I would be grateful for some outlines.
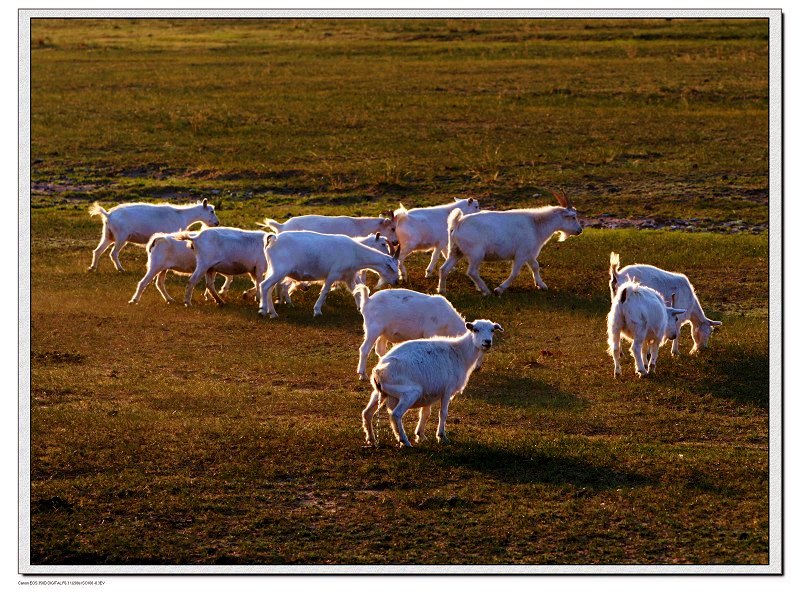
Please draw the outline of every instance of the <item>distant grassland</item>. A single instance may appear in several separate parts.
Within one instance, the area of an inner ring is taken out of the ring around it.
[[[764,224],[768,217],[767,23],[753,20],[45,20],[32,22],[31,397],[31,556],[34,564],[650,564],[765,564],[769,558],[769,432],[768,235],[588,229],[581,236],[547,244],[539,260],[550,291],[537,291],[525,272],[500,299],[480,297],[460,266],[448,277],[449,299],[469,318],[491,318],[507,329],[482,369],[450,407],[448,447],[430,440],[408,451],[395,450],[384,410],[377,421],[378,449],[361,449],[360,414],[371,388],[355,380],[362,321],[348,293],[332,292],[320,318],[311,318],[316,289],[296,296],[296,308],[278,307],[279,319],[265,320],[236,294],[248,284],[240,278],[226,307],[204,303],[197,289],[193,308],[165,305],[151,285],[135,308],[126,304],[145,269],[145,253],[129,246],[121,256],[128,273],[116,274],[105,256],[96,275],[86,273],[101,225],[85,211],[90,201],[213,199],[223,224],[253,228],[257,219],[311,213],[371,215],[391,207],[433,204],[468,194],[497,209],[555,203],[546,190],[563,186],[583,216],[691,218]],[[688,356],[691,339],[684,328],[680,358],[663,349],[654,380],[634,380],[631,356],[623,357],[623,380],[615,380],[605,343],[609,251],[620,251],[623,263],[648,262],[689,275],[709,317],[724,321],[701,356]],[[422,277],[427,257],[415,254],[408,262],[411,289],[432,292],[436,282]],[[491,288],[508,276],[509,264],[488,262],[481,271]],[[182,296],[186,278],[171,277],[166,284],[174,297]]]
[[[265,204],[353,205],[374,209],[403,197],[412,204],[434,203],[443,196],[471,194],[499,206],[526,203],[543,188],[562,186],[572,194],[583,215],[703,217],[761,223],[767,221],[768,79],[767,23],[762,20],[573,20],[191,20],[74,20],[34,20],[32,26],[32,143],[34,202],[54,195],[44,184],[61,183],[55,194],[61,198],[117,200],[200,195],[215,190],[236,199],[251,198]]]

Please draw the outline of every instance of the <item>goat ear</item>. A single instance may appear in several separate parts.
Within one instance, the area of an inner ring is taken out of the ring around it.
[[[713,327],[720,326],[722,325],[722,322],[720,321],[708,320],[709,324]]]
[[[376,240],[379,239],[380,239],[380,232],[376,232],[375,234]]]
[[[465,325],[466,329],[472,332],[473,330],[474,332],[474,325],[470,322],[466,322]]]
[[[494,329],[495,331],[504,332],[504,330],[500,324],[496,323],[494,325]]]
[[[467,201],[468,205],[470,205],[475,201],[474,198],[469,197]]]
[[[202,202],[203,207],[206,208],[208,207],[208,199],[206,198],[204,198]]]
[[[626,301],[627,297],[627,288],[624,288],[620,295],[620,303],[624,303]]]

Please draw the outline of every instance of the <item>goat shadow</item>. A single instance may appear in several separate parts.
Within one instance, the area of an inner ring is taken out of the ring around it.
[[[550,409],[567,409],[579,411],[586,407],[585,401],[573,394],[561,390],[546,382],[522,374],[503,371],[494,371],[486,372],[481,371],[473,373],[470,384],[463,396],[473,400],[478,400],[491,405],[519,408]]]
[[[315,317],[313,313],[314,304],[318,298],[321,286],[313,286],[306,291],[299,291],[292,295],[293,305],[275,304],[276,311],[279,316],[277,321],[286,320],[296,325],[326,328],[340,328],[350,332],[355,326],[356,332],[360,332],[363,320],[355,305],[354,297],[346,289],[337,289],[330,292],[322,309],[322,316]],[[265,320],[257,314],[259,309],[255,299],[243,297],[244,290],[252,287],[252,282],[234,280],[229,292],[221,297],[226,301],[221,308],[211,301],[204,301],[197,293],[201,291],[196,289],[192,305],[199,307],[220,308],[223,314],[228,314],[236,317]],[[268,327],[277,326],[277,322],[267,320]],[[277,299],[277,288],[273,297]]]
[[[557,456],[536,450],[516,451],[501,449],[480,443],[472,442],[449,447],[446,454],[432,456],[433,461],[449,467],[467,468],[503,482],[513,484],[536,484],[567,485],[590,490],[604,490],[625,487],[640,487],[652,483],[652,478],[638,473],[564,456]]]
[[[739,404],[753,405],[762,409],[769,409],[770,380],[769,355],[754,352],[739,346],[713,344],[713,337],[709,349],[702,352],[696,357],[692,356],[691,366],[699,366],[699,370],[694,370],[683,379],[697,383],[696,390],[710,394],[715,397],[729,399]]]
[[[497,311],[501,314],[510,311],[518,311],[533,308],[538,312],[571,312],[593,317],[604,318],[610,307],[610,301],[606,293],[589,296],[577,294],[573,292],[557,289],[539,290],[520,287],[515,289],[513,285],[499,297],[491,296],[484,296],[474,290],[470,284],[469,289],[460,287],[448,291],[447,296],[457,309],[463,312],[480,311],[483,316],[487,315],[491,318],[492,311]]]

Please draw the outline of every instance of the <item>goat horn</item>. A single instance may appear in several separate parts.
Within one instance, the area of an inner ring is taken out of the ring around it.
[[[561,189],[550,192],[556,199],[562,207],[574,209],[574,206],[571,199],[568,197],[562,189]]]

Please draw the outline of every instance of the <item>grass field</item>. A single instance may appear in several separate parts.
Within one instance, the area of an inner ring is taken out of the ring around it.
[[[550,291],[536,292],[531,276],[522,274],[503,298],[482,298],[464,275],[463,263],[448,279],[449,297],[464,315],[500,321],[507,331],[449,412],[450,446],[428,441],[409,451],[395,450],[385,412],[379,416],[377,449],[363,449],[360,416],[370,389],[355,379],[362,322],[349,295],[332,292],[321,319],[310,316],[315,293],[303,294],[274,321],[257,318],[255,305],[235,298],[221,309],[196,298],[192,309],[165,305],[151,286],[137,307],[126,304],[145,268],[144,251],[132,246],[122,253],[129,273],[117,274],[104,256],[98,274],[85,273],[101,227],[85,213],[89,203],[210,197],[223,223],[252,228],[256,219],[312,212],[373,214],[397,204],[426,205],[468,194],[495,208],[548,204],[547,188],[564,187],[583,216],[676,218],[761,225],[767,222],[767,29],[765,21],[635,20],[158,21],[119,19],[32,22],[31,357],[31,560],[33,564],[765,564],[768,558],[768,234],[586,229],[583,235],[546,246],[539,261]],[[709,316],[724,322],[703,355],[688,356],[692,341],[684,328],[680,358],[671,358],[665,348],[654,380],[634,380],[631,356],[623,360],[623,380],[616,380],[605,347],[608,254],[613,248],[625,263],[646,262],[689,274]],[[411,288],[431,292],[436,284],[422,277],[425,257],[410,259]],[[486,264],[483,276],[492,287],[508,274],[507,264]],[[185,280],[172,278],[167,287],[178,297]]]

